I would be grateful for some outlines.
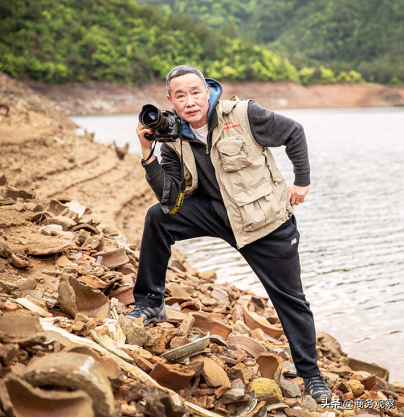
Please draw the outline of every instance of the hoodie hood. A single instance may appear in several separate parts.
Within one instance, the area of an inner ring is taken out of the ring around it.
[[[222,93],[222,88],[221,84],[217,81],[209,78],[205,78],[207,85],[209,85],[210,96],[209,101],[208,120],[208,124],[212,112],[220,98]],[[195,138],[190,126],[189,122],[185,121],[186,120],[181,119],[181,123],[182,131],[183,135],[191,139]]]

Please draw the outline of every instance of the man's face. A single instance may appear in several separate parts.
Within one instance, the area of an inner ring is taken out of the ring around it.
[[[173,78],[170,82],[170,96],[167,97],[171,105],[182,119],[190,123],[191,126],[195,129],[200,128],[206,125],[209,107],[209,102],[208,102],[210,95],[209,90],[209,86],[204,84],[200,77],[192,73],[191,73]]]

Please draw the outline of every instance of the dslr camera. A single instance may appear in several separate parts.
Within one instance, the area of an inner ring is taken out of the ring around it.
[[[149,104],[143,106],[141,113],[139,115],[139,119],[141,124],[148,128],[153,129],[153,133],[151,134],[146,133],[145,136],[149,141],[170,142],[174,142],[181,134],[181,121],[178,115],[166,110],[159,110],[156,106]]]

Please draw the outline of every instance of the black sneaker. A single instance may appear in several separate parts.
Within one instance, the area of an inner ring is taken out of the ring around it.
[[[327,400],[332,398],[332,393],[330,389],[326,386],[324,377],[320,375],[315,376],[307,378],[303,378],[304,380],[305,389],[303,395],[309,395],[318,403],[322,402],[323,400]]]
[[[126,316],[129,318],[138,318],[142,317],[144,325],[146,325],[151,322],[155,322],[157,323],[166,321],[168,318],[166,311],[165,304],[163,300],[163,304],[158,307],[154,307],[154,308],[142,305],[136,305],[133,311]]]

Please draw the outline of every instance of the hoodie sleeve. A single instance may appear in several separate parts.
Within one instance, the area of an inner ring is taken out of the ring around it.
[[[295,179],[294,184],[298,186],[306,186],[310,184],[310,168],[306,138],[302,125],[291,119],[264,108],[250,100],[248,107],[248,117],[251,131],[255,140],[259,145],[267,147],[275,147],[286,146],[286,152],[294,167]]]
[[[150,163],[143,165],[145,169],[147,182],[149,183],[161,205],[163,212],[168,213],[176,201],[179,192],[181,180],[181,173],[180,160],[175,151],[165,144],[162,144],[160,151],[161,155],[161,163],[158,162],[157,158]]]

